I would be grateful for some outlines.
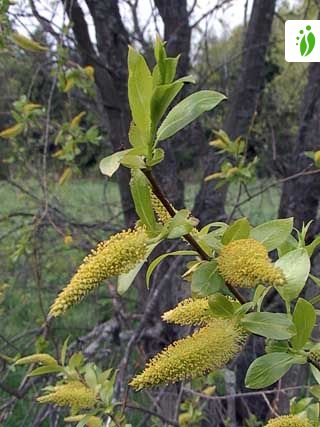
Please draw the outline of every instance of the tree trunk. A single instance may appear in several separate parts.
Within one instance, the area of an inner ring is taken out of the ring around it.
[[[305,151],[315,151],[319,149],[320,119],[320,63],[311,63],[309,69],[308,82],[305,91],[301,107],[300,117],[301,117],[299,132],[294,146],[286,161],[287,166],[286,171],[289,176],[309,167],[313,163],[304,154]],[[320,175],[309,175],[300,177],[296,179],[288,181],[283,185],[279,213],[279,217],[283,218],[293,216],[297,227],[301,228],[302,224],[314,219],[312,227],[312,234],[319,231],[319,224],[317,220],[317,214],[319,205],[320,191]]]
[[[257,106],[259,96],[263,87],[265,75],[265,58],[269,42],[276,0],[255,0],[253,6],[251,16],[246,35],[243,50],[242,64],[240,74],[230,100],[230,107],[222,127],[232,139],[241,136],[246,138]],[[215,189],[215,181],[211,181],[207,183],[203,182],[200,190],[196,198],[194,213],[205,224],[213,220],[225,219],[225,204],[228,186],[226,185],[219,189]],[[210,147],[206,160],[204,177],[220,170],[221,161],[217,161],[216,153]]]
[[[95,70],[95,79],[98,90],[97,101],[100,105],[102,123],[108,131],[111,144],[114,152],[128,147],[128,131],[130,120],[130,115],[128,107],[127,86],[127,51],[129,40],[127,32],[122,23],[117,0],[104,1],[100,0],[87,0],[87,4],[94,23],[97,41],[97,55],[91,42],[86,21],[82,9],[76,0],[64,0],[65,8],[73,24],[73,29],[78,49],[84,65],[93,65]],[[130,173],[126,168],[120,168],[117,175],[126,226],[132,226],[137,218],[134,209],[129,186]]]

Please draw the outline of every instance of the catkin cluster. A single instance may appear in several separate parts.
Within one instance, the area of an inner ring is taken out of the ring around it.
[[[269,421],[266,425],[266,427],[311,427],[311,423],[306,419],[304,418],[302,419],[297,416],[291,415],[285,415],[287,416],[282,416],[269,420]]]
[[[49,393],[45,395],[38,397],[37,400],[40,403],[52,403],[59,406],[67,406],[81,408],[93,408],[96,402],[95,394],[94,391],[85,386],[84,384],[79,381],[73,381],[67,384],[59,385],[55,386],[53,390]]]
[[[208,372],[222,367],[232,359],[239,350],[244,338],[243,334],[235,324],[231,321],[217,318],[190,336],[175,342],[158,354],[148,362],[144,371],[136,376],[131,382],[130,385],[137,390],[162,384],[174,383],[178,381],[203,375]]]
[[[147,250],[147,234],[144,227],[138,227],[133,230],[130,229],[111,236],[109,240],[100,243],[84,260],[66,288],[57,297],[52,306],[49,314],[55,317],[63,313],[70,307],[81,301],[89,292],[98,287],[101,282],[107,278],[129,272],[133,268],[140,262],[144,260]]]
[[[167,322],[176,324],[181,325],[202,325],[207,323],[213,320],[213,316],[209,309],[208,298],[201,298],[197,299],[187,298],[179,303],[176,307],[171,310],[166,312],[162,315],[162,319]]]
[[[240,239],[235,240],[224,246],[217,260],[219,272],[226,282],[232,285],[247,288],[255,287],[260,284],[280,286],[284,285],[286,281],[285,277],[282,271],[273,265],[269,259],[267,249],[259,242],[253,239]]]

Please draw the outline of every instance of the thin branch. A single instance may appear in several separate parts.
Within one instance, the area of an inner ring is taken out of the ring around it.
[[[143,172],[149,181],[151,185],[153,193],[154,193],[163,205],[170,215],[172,217],[174,217],[176,213],[159,186],[154,177],[151,171],[147,169],[142,169]],[[188,242],[198,253],[201,258],[206,261],[210,261],[211,257],[206,253],[198,243],[189,233],[183,236]],[[230,291],[242,305],[247,302],[240,293],[231,285],[226,282],[226,285]]]

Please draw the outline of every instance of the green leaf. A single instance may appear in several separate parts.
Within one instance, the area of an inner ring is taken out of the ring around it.
[[[219,92],[203,90],[195,93],[187,97],[175,106],[168,114],[162,123],[157,133],[157,140],[160,141],[164,140],[172,136],[196,119],[204,112],[211,110],[219,104],[223,100],[227,98]]]
[[[250,233],[250,237],[261,242],[267,249],[268,251],[272,251],[278,247],[286,241],[292,230],[293,226],[293,218],[288,218],[286,219],[279,219],[270,221],[266,223],[260,225],[252,229]]]
[[[126,167],[132,169],[144,169],[146,165],[142,156],[140,156],[128,153],[121,159],[121,164]]]
[[[316,236],[312,243],[311,243],[305,247],[308,253],[309,257],[311,257],[314,251],[320,244],[320,236]]]
[[[68,365],[71,369],[76,369],[80,368],[84,361],[84,357],[82,353],[80,352],[76,352],[78,353],[74,353],[70,358]]]
[[[149,130],[147,129],[142,129],[138,128],[134,122],[132,121],[130,125],[129,131],[128,135],[130,144],[135,148],[140,150],[142,154],[146,155],[148,151],[147,145],[148,147]]]
[[[128,97],[133,119],[136,125],[141,129],[149,129],[151,124],[150,113],[150,104],[152,93],[152,78],[151,73],[142,55],[134,50],[131,46],[129,46],[128,59],[128,68],[129,72],[128,85]]]
[[[318,401],[317,403],[314,403],[308,406],[306,410],[306,418],[310,421],[312,426],[318,426],[319,424],[320,405]]]
[[[186,209],[182,209],[176,213],[174,217],[170,219],[170,220],[166,225],[167,229],[166,230],[166,237],[169,239],[173,239],[178,238],[187,234],[191,232],[193,228],[197,225],[197,221],[195,222],[194,218],[190,216],[190,211]]]
[[[120,151],[113,154],[102,159],[99,166],[100,168],[101,173],[110,177],[117,171],[121,163],[121,161],[126,154],[130,153],[132,149],[128,149],[126,150]]]
[[[97,384],[97,376],[92,364],[89,364],[85,366],[85,372],[84,376],[86,383],[91,389],[95,389],[95,388]]]
[[[26,376],[31,377],[43,375],[52,373],[56,373],[63,372],[63,368],[55,364],[51,365],[48,365],[40,367],[35,369]]]
[[[233,316],[235,311],[234,305],[232,303],[227,297],[219,293],[210,296],[209,299],[209,308],[213,315],[220,317],[224,317],[229,318]]]
[[[244,328],[251,332],[265,337],[274,339],[279,340],[285,340],[290,338],[296,334],[295,326],[290,319],[286,315],[281,313],[258,312],[256,313],[251,313],[247,314],[241,319],[241,323]]]
[[[192,278],[191,287],[193,292],[199,295],[204,297],[219,291],[224,284],[222,277],[218,274],[217,264],[214,260],[209,262],[210,261],[203,262],[197,270],[193,273]]]
[[[66,354],[68,346],[68,344],[70,337],[67,337],[64,342],[61,350],[60,361],[62,366],[66,365],[65,364]]]
[[[296,304],[295,309],[293,315],[293,322],[296,328],[297,333],[296,336],[292,337],[290,341],[294,349],[298,350],[302,349],[309,339],[316,322],[316,315],[314,307],[307,301],[301,298],[299,298]]]
[[[290,234],[285,242],[282,243],[277,249],[279,258],[283,256],[287,253],[297,248],[298,246],[298,241]]]
[[[134,268],[127,273],[119,275],[118,277],[117,284],[117,292],[121,295],[123,295],[130,287],[136,277],[141,269],[145,262],[146,261],[143,261],[135,266]]]
[[[131,192],[134,202],[136,212],[141,220],[143,224],[145,224],[149,230],[154,230],[156,226],[156,221],[154,213],[152,206],[150,195],[150,188],[149,183],[147,179],[141,170],[137,169],[131,170],[132,177],[130,181],[130,186]]]
[[[154,270],[159,264],[162,260],[169,256],[191,256],[191,255],[195,256],[199,254],[195,251],[189,250],[179,250],[172,252],[163,254],[158,257],[151,262],[148,268],[146,275],[146,282],[147,288],[149,288],[150,280],[152,274]]]
[[[248,370],[246,375],[245,382],[246,387],[253,389],[257,389],[267,387],[273,384],[283,376],[291,367],[295,361],[295,357],[289,354],[281,352],[277,352],[273,353],[267,354],[256,359],[250,366]]]
[[[288,341],[280,341],[271,339],[267,339],[266,342],[265,349],[266,353],[284,352],[287,353],[289,349],[289,346]]]
[[[179,54],[177,57],[170,57],[164,58],[164,71],[165,69],[164,82],[165,84],[169,84],[173,81],[176,74],[176,71],[180,56]]]
[[[317,369],[314,365],[310,364],[309,364],[311,371],[314,377],[318,384],[320,384],[320,370]]]
[[[121,295],[123,295],[129,288],[133,282],[135,278],[139,272],[149,256],[158,243],[149,246],[147,250],[146,257],[144,261],[138,264],[131,270],[128,273],[119,275],[118,277],[117,288],[117,292]]]
[[[152,158],[146,162],[147,166],[150,167],[151,167],[161,162],[164,158],[165,153],[163,149],[159,148],[156,148],[153,152]]]
[[[222,242],[225,246],[226,245],[232,241],[234,240],[245,239],[249,237],[250,231],[250,225],[247,219],[248,218],[240,218],[227,228],[222,237]]]
[[[173,100],[184,86],[184,82],[175,82],[170,84],[160,85],[154,89],[151,101],[151,118],[153,126],[156,127],[167,109]]]
[[[320,399],[320,385],[314,385],[309,388],[309,390],[313,396],[315,396],[319,401]]]
[[[276,288],[281,296],[285,301],[289,302],[298,297],[304,286],[308,277],[310,269],[310,260],[306,250],[304,248],[300,248],[289,252],[281,258],[276,261],[275,266],[280,268],[283,272],[286,278],[286,284],[282,286]]]

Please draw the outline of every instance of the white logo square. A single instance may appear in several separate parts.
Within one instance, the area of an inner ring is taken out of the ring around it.
[[[287,62],[320,62],[320,20],[287,20],[285,23],[285,58]]]

